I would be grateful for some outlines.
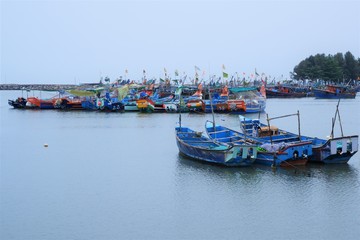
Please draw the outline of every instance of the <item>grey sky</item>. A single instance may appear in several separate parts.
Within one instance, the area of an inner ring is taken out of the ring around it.
[[[145,68],[148,77],[164,77],[164,67],[172,77],[176,69],[193,77],[195,64],[207,73],[221,75],[223,63],[229,75],[245,72],[247,76],[255,71],[276,77],[288,77],[294,66],[307,57],[318,53],[333,54],[349,51],[353,53],[356,58],[360,58],[360,1],[317,1],[223,1],[100,1],[13,1],[1,0],[1,83],[70,83],[97,82],[101,76],[108,76],[113,80],[128,71],[128,77],[132,79],[140,79]]]

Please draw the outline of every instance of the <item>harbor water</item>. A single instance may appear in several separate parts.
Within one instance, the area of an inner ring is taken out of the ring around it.
[[[132,239],[360,239],[360,153],[355,154],[347,164],[334,165],[312,164],[296,169],[272,169],[268,167],[255,165],[247,168],[227,168],[194,161],[181,156],[176,145],[174,128],[179,124],[179,114],[113,113],[78,111],[40,110],[24,110],[12,109],[6,101],[22,95],[21,91],[0,91],[0,240],[48,240],[81,239],[93,240]],[[300,134],[325,138],[330,135],[332,122],[338,101],[309,98],[297,99],[268,99],[265,113],[248,115],[259,118],[265,123],[267,115],[273,117],[300,112]],[[360,94],[355,99],[342,99],[339,106],[343,135],[360,135]],[[183,113],[181,124],[203,132],[205,120],[212,120],[212,114],[195,114]],[[216,123],[232,128],[239,129],[238,115],[215,114]],[[298,131],[297,116],[272,121],[273,125],[294,132]],[[342,136],[339,121],[335,122],[335,136]]]

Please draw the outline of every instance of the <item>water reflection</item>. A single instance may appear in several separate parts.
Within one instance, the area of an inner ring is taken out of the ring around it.
[[[336,182],[340,183],[351,182],[355,185],[359,186],[359,176],[357,168],[354,167],[348,164],[336,164],[332,165],[328,164],[317,164],[311,163],[301,167],[291,168],[273,168],[266,166],[256,164],[250,167],[228,167],[212,164],[205,163],[188,158],[179,153],[177,161],[176,170],[178,177],[192,175],[198,177],[210,178],[220,180],[218,181],[224,180],[229,183],[237,184],[238,183],[255,185],[253,184],[258,184],[263,180],[276,179],[276,181],[280,179],[288,182],[295,181],[299,182],[300,180],[308,182],[315,181],[324,181],[324,184],[331,182]]]

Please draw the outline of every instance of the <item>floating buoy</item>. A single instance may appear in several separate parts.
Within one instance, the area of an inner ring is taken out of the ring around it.
[[[45,142],[44,147],[48,147],[48,143],[47,145]]]

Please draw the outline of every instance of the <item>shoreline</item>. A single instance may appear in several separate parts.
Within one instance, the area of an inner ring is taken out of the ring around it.
[[[68,89],[70,89],[78,87],[80,85],[70,84],[0,84],[0,90],[35,90],[54,91]]]

